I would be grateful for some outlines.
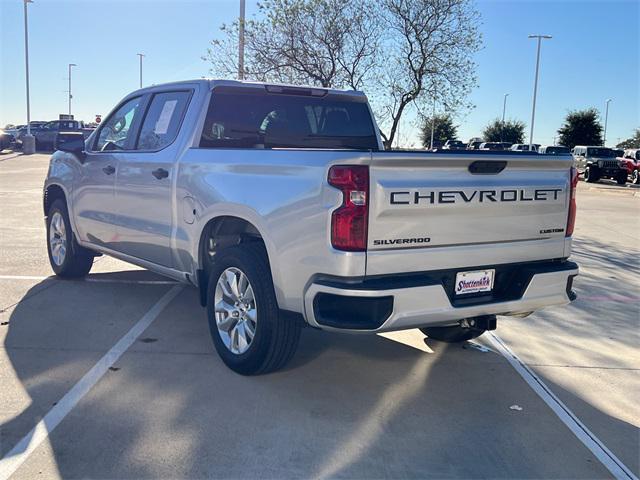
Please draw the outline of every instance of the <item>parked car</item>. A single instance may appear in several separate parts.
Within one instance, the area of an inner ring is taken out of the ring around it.
[[[500,142],[485,142],[481,144],[480,145],[478,149],[481,150],[486,150],[501,151],[505,150],[504,145]]]
[[[577,146],[573,148],[572,152],[576,167],[579,173],[583,175],[585,181],[590,183],[597,182],[602,178],[609,178],[615,180],[619,185],[624,185],[627,180],[627,170],[624,166],[621,161],[617,159],[613,150],[609,148],[600,146]]]
[[[44,193],[48,254],[53,271],[61,277],[82,277],[90,271],[94,255],[102,252],[198,287],[216,350],[226,365],[241,374],[260,374],[280,368],[294,355],[302,324],[325,330],[367,333],[419,328],[434,340],[461,342],[496,328],[496,314],[522,316],[545,306],[567,304],[575,298],[571,285],[579,267],[569,260],[575,216],[577,176],[568,158],[504,154],[498,162],[480,152],[453,151],[425,152],[386,151],[363,92],[205,79],[147,87],[125,97],[86,142],[81,132],[59,133],[58,150],[51,158]]]
[[[456,140],[447,140],[443,146],[442,148],[446,150],[463,150],[467,147],[466,146],[462,141]]]
[[[469,142],[466,148],[468,150],[479,150],[480,146],[481,145],[485,142],[481,141],[472,141],[470,142]]]
[[[528,144],[514,144],[509,148],[513,151],[537,151],[540,146],[540,144],[532,144],[531,146]]]
[[[58,133],[63,132],[82,132],[86,139],[95,129],[85,128],[83,121],[73,120],[56,120],[54,121],[48,122],[31,133],[35,136],[36,148],[38,150],[51,151],[55,150],[55,143]]]
[[[640,176],[639,172],[640,166],[640,149],[628,149],[624,151],[622,157],[618,158],[623,164],[626,169],[628,174],[631,178],[632,184],[640,184]]]
[[[16,141],[14,135],[0,128],[0,150],[11,149],[15,148]]]
[[[555,145],[550,146],[542,146],[538,148],[538,153],[542,154],[553,155],[571,155],[571,149],[567,147],[563,146]]]
[[[18,147],[20,147],[22,143],[23,136],[27,134],[27,125],[22,125],[17,127],[17,133],[15,136]],[[31,121],[29,123],[32,135],[34,135],[41,127],[47,123],[43,121]]]

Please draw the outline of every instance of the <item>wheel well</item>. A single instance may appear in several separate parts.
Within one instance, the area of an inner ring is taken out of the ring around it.
[[[199,263],[198,278],[201,304],[206,307],[206,295],[209,273],[215,259],[215,255],[223,249],[249,242],[261,242],[264,246],[264,241],[256,227],[246,220],[237,217],[229,216],[222,216],[210,220],[205,226],[202,232],[199,243],[199,254],[198,259]]]
[[[66,203],[66,197],[63,189],[58,185],[50,185],[45,191],[43,201],[43,205],[44,215],[47,216],[49,209],[53,203],[58,199],[62,199]]]

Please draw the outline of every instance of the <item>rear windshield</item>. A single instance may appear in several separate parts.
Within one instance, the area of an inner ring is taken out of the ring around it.
[[[612,158],[615,157],[615,152],[612,150],[608,148],[588,148],[587,151],[587,156],[592,157],[608,158]]]
[[[305,148],[378,150],[378,145],[370,113],[366,102],[333,95],[321,97],[298,95],[246,92],[222,92],[214,90],[202,133],[200,146],[206,148]]]

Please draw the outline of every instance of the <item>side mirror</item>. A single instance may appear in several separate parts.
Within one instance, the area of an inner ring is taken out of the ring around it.
[[[81,162],[84,160],[85,154],[85,139],[82,132],[65,132],[57,134],[54,149],[75,154]]]

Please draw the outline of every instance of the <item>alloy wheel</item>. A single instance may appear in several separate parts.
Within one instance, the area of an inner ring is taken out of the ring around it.
[[[215,318],[218,332],[227,349],[235,354],[240,355],[248,350],[255,336],[257,321],[257,308],[253,289],[246,275],[239,269],[235,267],[229,267],[222,272],[216,284],[214,303]]]
[[[66,229],[64,220],[60,212],[55,211],[50,222],[49,239],[51,254],[54,263],[58,266],[60,266],[64,263],[66,255],[67,244]]]

